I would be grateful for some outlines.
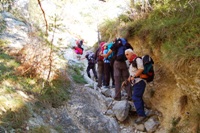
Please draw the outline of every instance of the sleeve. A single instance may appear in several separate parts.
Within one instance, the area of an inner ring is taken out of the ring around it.
[[[103,54],[107,54],[108,52],[108,50],[106,49],[104,49]]]
[[[88,59],[88,54],[86,54],[85,57],[86,58]]]
[[[115,52],[117,51],[117,45],[115,44],[113,44],[110,49]]]

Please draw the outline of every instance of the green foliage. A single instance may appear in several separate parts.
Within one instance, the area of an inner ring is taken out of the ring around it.
[[[69,68],[69,72],[73,79],[76,83],[80,83],[83,84],[87,82],[85,80],[84,77],[81,72],[82,70],[83,72],[84,68],[83,64],[73,64],[75,65],[70,65]]]
[[[5,22],[2,18],[2,16],[0,16],[0,33],[1,33],[5,30],[6,26]],[[0,41],[0,45],[4,44],[3,43],[1,39]]]
[[[198,61],[200,57],[200,46],[199,48],[200,40],[199,36],[200,34],[200,3],[196,0],[189,1],[189,0],[178,1],[168,0],[159,0],[157,1],[150,1],[151,5],[152,5],[153,9],[150,13],[140,14],[139,18],[137,18],[132,21],[126,21],[125,25],[122,21],[120,23],[120,19],[112,20],[108,20],[103,24],[102,24],[100,29],[102,38],[107,41],[111,38],[118,37],[122,37],[131,38],[135,37],[141,39],[145,47],[152,50],[159,50],[161,60],[168,65],[173,64],[172,70],[178,69],[183,72],[187,69],[188,65],[190,65],[195,62],[194,60]],[[124,16],[122,15],[120,17],[123,21]],[[195,71],[190,72],[195,74],[196,69]],[[138,6],[136,4],[132,6]]]
[[[63,102],[69,99],[69,93],[70,95],[68,88],[70,87],[70,83],[68,78],[63,76],[59,75],[59,77],[55,79],[50,82],[45,82],[44,87],[42,90],[41,94],[40,98],[39,96],[40,101],[45,103],[47,102],[53,106],[51,107],[56,107],[54,108],[61,106],[59,105],[63,105]]]
[[[2,9],[0,9],[0,11],[10,11],[12,9],[12,5],[14,1],[15,0],[0,0],[0,3],[2,7]]]
[[[119,20],[126,23],[130,21],[131,21],[128,15],[121,14],[118,18],[119,18]]]
[[[172,127],[169,131],[169,133],[179,133],[179,130],[177,126],[181,119],[181,117],[175,118],[175,116],[172,120]]]
[[[107,41],[116,37],[117,29],[118,28],[116,28],[119,23],[118,21],[114,20],[107,20],[102,24],[101,24],[99,29],[101,34],[101,41]]]
[[[189,3],[185,0],[186,1],[164,1],[164,3],[160,2],[162,6],[157,6],[154,11],[153,11],[146,17],[130,23],[128,23],[129,29],[129,37],[137,36],[143,40],[147,43],[149,48],[153,48],[160,49],[162,54],[162,58],[167,58],[169,62],[176,62],[175,68],[184,65],[183,63],[188,62],[194,58],[198,59],[200,56],[200,46],[199,48],[200,41],[199,37],[200,31],[199,32],[200,26],[200,3]]]
[[[36,127],[30,130],[30,133],[51,133],[50,128],[42,125],[40,127]]]
[[[132,37],[138,34],[138,33],[142,26],[142,22],[141,24],[139,19],[136,23],[136,21],[130,22],[127,24],[128,29],[127,27],[128,31],[128,37]]]
[[[198,29],[200,28],[199,22],[200,20],[200,13],[199,15],[200,9],[200,5],[194,5],[196,12],[193,12],[193,9],[189,6],[183,10],[181,12],[177,10],[177,11],[170,12],[171,15],[167,16],[162,16],[160,17],[156,15],[158,14],[152,14],[149,21],[153,22],[155,23],[151,25],[150,32],[151,32],[150,37],[152,44],[157,44],[160,42],[167,45],[167,47],[164,45],[162,47],[165,52],[173,56],[176,55],[186,58],[190,58],[199,57],[200,55],[198,44],[200,43],[200,41],[198,37],[199,33],[200,33]],[[156,10],[155,13],[157,12]]]
[[[59,133],[63,133],[64,132],[62,127],[58,125],[57,126],[53,128]]]
[[[5,53],[1,51],[0,54],[0,62],[1,60],[0,65],[0,81],[2,81],[8,79],[16,79],[14,73],[14,68],[15,68],[20,65],[16,62],[15,61],[12,57]]]
[[[68,75],[64,75],[65,72],[62,73],[64,74],[58,74],[62,72],[56,72],[58,73],[56,77],[52,81],[48,82],[43,86],[44,81],[43,79],[29,78],[23,76],[17,75],[16,70],[16,69],[20,64],[16,62],[15,58],[11,57],[10,55],[5,52],[5,48],[4,45],[6,44],[2,44],[0,48],[0,86],[1,86],[0,90],[1,94],[0,99],[0,106],[7,111],[3,112],[4,111],[0,110],[0,120],[1,118],[0,124],[8,130],[12,129],[12,128],[16,129],[16,132],[21,132],[25,122],[28,120],[31,114],[29,103],[25,97],[29,94],[33,94],[35,98],[38,98],[41,103],[45,103],[46,104],[48,103],[54,107],[58,107],[58,106],[62,105],[63,101],[67,100],[69,98],[69,94],[68,89],[70,86],[70,82],[67,76]],[[38,129],[42,131],[44,130],[42,129]]]
[[[0,116],[1,120],[1,125],[8,129],[15,128],[13,129],[21,127],[30,116],[30,111],[27,105],[25,105],[21,100],[20,103],[21,101],[20,105],[21,104],[20,108],[13,110],[12,109],[8,110],[3,114]],[[16,107],[17,102],[15,105]]]

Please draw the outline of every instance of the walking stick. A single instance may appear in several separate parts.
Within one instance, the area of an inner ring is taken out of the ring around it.
[[[117,96],[126,86],[128,81],[126,80],[124,82],[123,80],[119,93],[118,91]],[[107,110],[102,114],[106,115],[108,110],[110,109],[112,105],[115,100],[111,100],[113,101],[108,105]]]

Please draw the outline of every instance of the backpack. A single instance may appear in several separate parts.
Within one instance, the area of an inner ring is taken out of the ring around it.
[[[74,49],[78,51],[77,55],[78,54],[82,54],[81,55],[83,54],[83,50],[81,48],[77,47]]]
[[[101,42],[100,44],[100,48],[99,46],[97,54],[98,56],[98,60],[99,60],[103,61],[104,57],[99,55],[100,51],[102,54],[104,50],[103,44],[104,46],[105,42]]]
[[[137,65],[136,60],[137,58],[141,58],[143,62],[144,68],[144,70],[140,76],[140,78],[144,79],[148,82],[149,82],[153,81],[155,73],[154,74],[154,70],[153,66],[154,62],[152,58],[148,55],[144,55],[143,57],[137,57],[132,63],[132,66],[137,68]]]
[[[116,55],[116,60],[119,61],[125,61],[126,60],[125,53],[126,48],[127,50],[126,45],[127,41],[123,38],[121,38],[117,40],[117,44],[119,45]]]
[[[95,56],[93,52],[91,52],[89,53],[87,58],[89,63],[91,64],[95,64]]]

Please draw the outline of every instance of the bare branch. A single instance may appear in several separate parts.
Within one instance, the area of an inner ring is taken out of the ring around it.
[[[46,30],[46,35],[48,35],[48,25],[45,13],[42,7],[40,0],[38,0],[38,3],[40,7],[43,14],[44,20],[45,20]]]

